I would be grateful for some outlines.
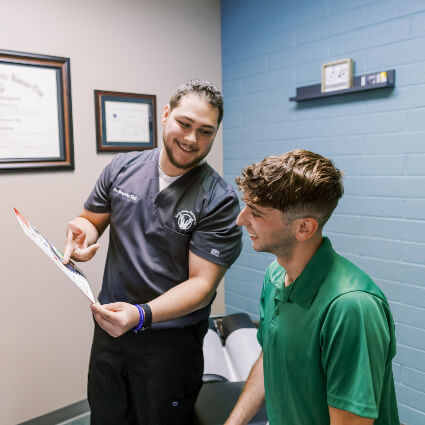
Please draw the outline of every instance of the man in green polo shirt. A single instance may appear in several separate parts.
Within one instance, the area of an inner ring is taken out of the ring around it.
[[[242,394],[225,425],[245,425],[265,401],[270,425],[399,425],[392,369],[392,360],[396,351],[393,319],[385,296],[368,275],[333,250],[330,240],[322,235],[323,226],[331,215],[343,193],[342,174],[329,159],[308,151],[296,150],[282,155],[269,157],[244,169],[237,182],[244,195],[245,207],[237,219],[239,225],[246,227],[256,251],[274,253],[276,257],[266,271],[261,296],[258,338],[262,351],[250,374]]]

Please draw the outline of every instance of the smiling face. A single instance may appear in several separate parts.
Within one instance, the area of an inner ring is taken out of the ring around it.
[[[295,229],[293,222],[289,221],[281,211],[277,209],[260,206],[245,200],[245,206],[237,218],[237,224],[246,228],[252,241],[252,245],[253,249],[259,252],[268,252],[274,254],[279,258],[290,259],[292,256],[296,240],[295,235]]]
[[[169,104],[165,107],[162,119],[163,128],[163,136],[164,150],[161,155],[160,162],[161,169],[169,176],[173,176],[180,175],[196,166],[204,159],[211,149],[216,134],[218,129],[218,109],[211,105],[207,100],[196,94],[192,93],[181,98],[179,103],[175,108],[171,110]]]

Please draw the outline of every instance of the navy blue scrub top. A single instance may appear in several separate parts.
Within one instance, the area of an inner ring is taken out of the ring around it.
[[[241,230],[236,224],[236,218],[240,211],[238,199],[232,187],[206,163],[192,169],[160,192],[158,170],[160,149],[118,154],[103,171],[84,205],[85,209],[94,213],[110,213],[110,237],[102,287],[99,297],[101,304],[119,301],[133,303],[146,303],[178,284],[188,279],[188,250],[207,260],[229,268],[239,255],[242,247]],[[209,316],[210,305],[186,316],[159,324],[154,327],[181,327],[195,324]]]

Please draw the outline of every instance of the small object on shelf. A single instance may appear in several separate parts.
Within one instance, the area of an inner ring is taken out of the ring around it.
[[[384,72],[379,72],[361,76],[361,85],[362,87],[367,86],[371,86],[373,85],[387,82],[387,72],[383,71]]]
[[[353,86],[347,89],[337,90],[323,93],[321,90],[321,83],[317,84],[306,86],[296,88],[296,97],[290,97],[289,100],[298,102],[328,97],[348,94],[368,91],[378,89],[389,88],[393,88],[395,83],[395,70],[387,70],[354,77],[353,80]]]
[[[345,59],[339,60],[323,64],[322,67],[322,72],[321,91],[322,93],[335,91],[345,89],[352,87],[353,83],[353,61],[350,57]]]

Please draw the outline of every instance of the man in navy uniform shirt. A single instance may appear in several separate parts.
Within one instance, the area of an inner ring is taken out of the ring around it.
[[[178,89],[163,110],[163,149],[118,154],[102,172],[81,213],[68,224],[64,258],[65,263],[71,258],[80,261],[91,260],[99,247],[97,240],[109,224],[110,238],[99,304],[91,305],[96,322],[89,369],[88,394],[92,425],[186,425],[190,423],[194,404],[200,388],[203,369],[202,343],[207,327],[207,320],[217,287],[226,270],[237,258],[241,249],[241,231],[235,223],[240,204],[234,191],[204,160],[211,148],[223,115],[223,101],[221,92],[206,81],[192,80]]]

